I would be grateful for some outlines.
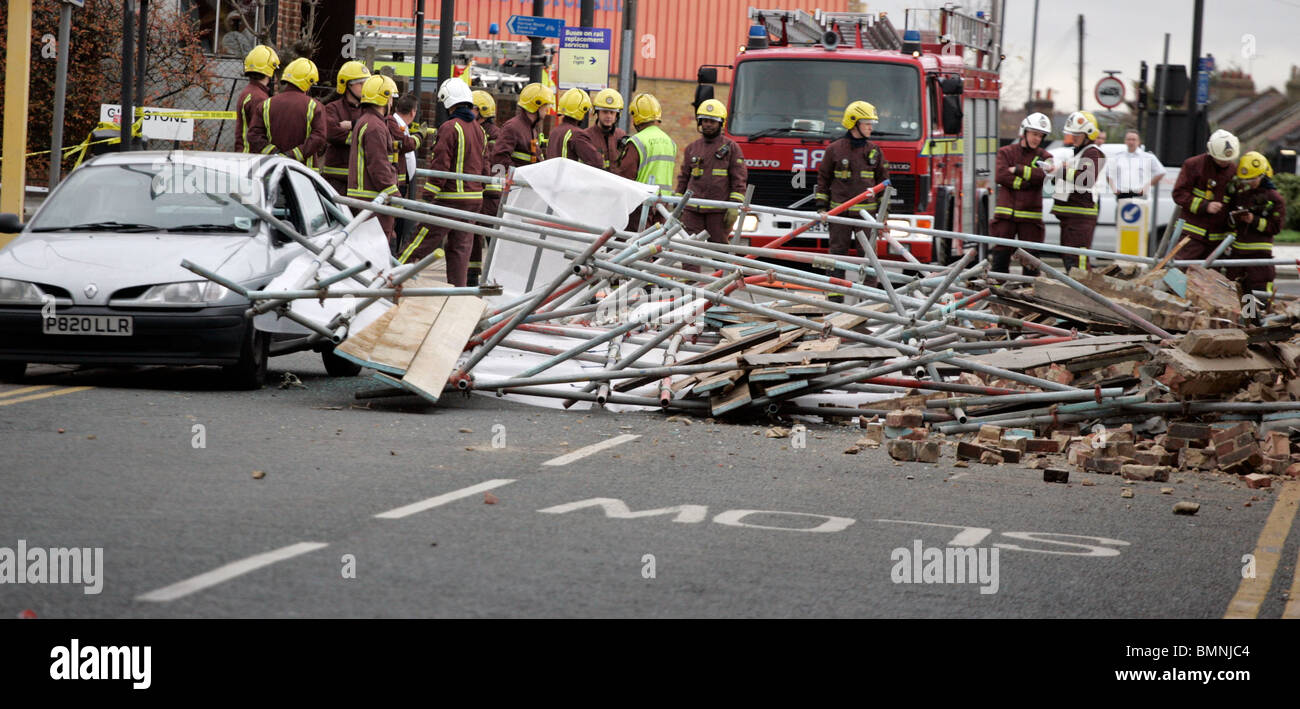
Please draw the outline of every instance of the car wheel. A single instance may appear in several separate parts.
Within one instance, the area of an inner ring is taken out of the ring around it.
[[[11,382],[17,382],[22,380],[25,375],[27,363],[23,362],[9,361],[0,361],[0,381]]]
[[[321,352],[323,363],[328,374],[333,377],[352,377],[356,376],[360,373],[362,366],[335,354],[332,348]]]
[[[250,322],[241,351],[240,360],[235,364],[222,367],[222,371],[227,384],[232,388],[246,390],[260,389],[265,379],[269,357],[270,334],[255,329]]]

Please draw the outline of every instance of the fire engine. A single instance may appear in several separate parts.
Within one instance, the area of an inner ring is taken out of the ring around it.
[[[904,31],[900,33],[885,14],[749,8],[749,40],[730,67],[701,66],[695,104],[712,97],[719,67],[733,70],[726,134],[743,148],[755,204],[812,210],[819,164],[828,144],[843,134],[839,124],[845,105],[857,99],[874,104],[880,117],[871,138],[883,150],[894,192],[888,206],[888,224],[985,233],[994,202],[992,172],[997,147],[1000,47],[999,25],[981,13],[970,15],[949,6],[932,10],[906,10]],[[760,247],[798,225],[793,218],[756,213],[745,215],[735,232]],[[955,250],[951,240],[891,231],[920,260],[948,263]],[[824,253],[829,243],[824,225],[817,225],[784,247]],[[889,257],[887,241],[878,241],[879,255]]]

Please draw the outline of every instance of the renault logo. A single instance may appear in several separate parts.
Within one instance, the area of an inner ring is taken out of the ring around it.
[[[83,290],[84,293],[87,298],[94,298],[98,291],[97,285],[93,283],[88,283]]]

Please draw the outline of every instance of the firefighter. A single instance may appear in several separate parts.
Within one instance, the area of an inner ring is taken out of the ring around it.
[[[613,89],[607,88],[599,91],[593,101],[596,120],[588,130],[589,135],[602,159],[602,165],[604,170],[616,172],[620,141],[628,134],[617,126],[619,115],[625,105],[620,93]]]
[[[1267,159],[1260,153],[1251,150],[1241,157],[1236,174],[1238,182],[1233,199],[1234,209],[1228,214],[1237,237],[1228,250],[1230,258],[1253,259],[1272,259],[1272,240],[1281,229],[1286,217],[1284,200],[1271,180],[1273,171]],[[1259,266],[1229,267],[1226,274],[1229,278],[1240,282],[1246,294],[1257,290],[1272,293],[1274,289],[1275,265]]]
[[[496,148],[495,144],[500,134],[500,129],[495,120],[496,110],[496,100],[489,92],[475,89],[471,94],[480,126],[483,131],[486,155],[493,155]],[[470,255],[467,273],[467,286],[478,286],[482,266],[482,255],[486,237],[480,234],[472,234],[473,244]],[[497,183],[484,183],[481,214],[497,216],[503,187]],[[492,175],[500,178],[505,175]]]
[[[518,100],[519,111],[502,126],[491,153],[491,161],[494,176],[506,177],[509,168],[532,164],[542,159],[538,149],[538,138],[545,106],[554,105],[554,96],[552,91],[539,83],[532,83],[522,88]]]
[[[483,131],[477,123],[470,89],[463,80],[449,79],[442,82],[437,96],[451,116],[439,127],[431,161],[432,170],[481,175],[485,172],[487,162]],[[447,278],[454,286],[463,287],[467,284],[468,264],[472,248],[472,238],[468,232],[426,225],[420,228],[414,240],[399,258],[402,262],[417,261],[438,247],[445,248],[447,262]],[[433,199],[436,204],[479,214],[482,206],[482,183],[468,180],[432,178],[424,183],[425,196]]]
[[[679,196],[690,190],[694,199],[743,201],[748,177],[741,148],[734,142],[720,134],[727,116],[725,106],[715,98],[701,102],[696,111],[697,129],[703,136],[686,147],[683,153],[683,163],[678,176],[675,192]],[[691,235],[707,230],[711,242],[720,243],[725,241],[730,231],[724,207],[705,207],[690,205],[681,212],[682,225]]]
[[[1095,143],[1100,134],[1095,116],[1089,111],[1076,111],[1067,117],[1063,132],[1066,145],[1073,148],[1073,155],[1064,162],[1062,179],[1051,211],[1060,221],[1060,245],[1078,248],[1091,248],[1098,215],[1098,207],[1092,190],[1102,174],[1106,156]],[[1062,254],[1062,262],[1066,269],[1076,267],[1087,270],[1088,265],[1087,256]]]
[[[677,146],[671,137],[659,127],[662,116],[662,108],[656,97],[651,94],[645,93],[636,96],[631,102],[631,117],[636,133],[621,140],[619,156],[613,171],[623,177],[659,187],[659,195],[671,194],[674,170],[677,154]],[[628,230],[632,230],[639,226],[638,211],[629,216]],[[662,220],[656,212],[650,212],[651,224]]]
[[[1050,155],[1041,145],[1052,129],[1050,118],[1041,113],[1032,113],[1021,122],[1018,141],[1003,147],[996,152],[995,179],[998,186],[996,206],[990,226],[991,236],[1037,243],[1043,243],[1045,231],[1042,221],[1042,185],[1046,175],[1055,168]],[[992,271],[999,273],[1009,273],[1013,248],[1009,246],[995,246],[992,252]],[[1037,269],[1024,268],[1024,275],[1037,276]]]
[[[1182,209],[1183,233],[1189,240],[1175,255],[1176,259],[1202,260],[1208,257],[1231,230],[1228,219],[1234,199],[1235,187],[1233,183],[1240,151],[1238,139],[1228,131],[1216,130],[1207,143],[1207,152],[1189,158],[1184,162],[1172,193],[1173,201]]]
[[[592,108],[592,102],[586,91],[579,88],[571,88],[558,100],[557,109],[562,119],[551,131],[547,137],[546,158],[550,159],[558,157],[572,159],[603,170],[603,160],[590,136],[586,131],[588,115]]]
[[[348,61],[338,70],[336,85],[336,96],[325,104],[325,130],[327,143],[322,160],[321,174],[341,195],[347,191],[349,159],[351,151],[349,141],[355,123],[362,112],[361,97],[362,87],[371,74],[366,66],[359,61]]]
[[[262,103],[261,111],[255,112],[248,136],[250,151],[264,154],[279,153],[295,159],[309,167],[315,167],[316,156],[325,148],[326,140],[324,109],[319,102],[305,93],[320,79],[317,67],[311,60],[301,57],[292,61],[285,67],[281,79],[284,89]]]
[[[878,118],[875,106],[864,101],[853,101],[845,108],[841,123],[847,130],[846,135],[828,145],[817,172],[817,187],[815,193],[817,209],[822,213],[889,179],[889,174],[881,148],[869,139]],[[853,242],[854,227],[834,223],[829,225],[829,253],[833,255],[847,255]],[[874,215],[879,207],[878,197],[849,207],[844,216],[854,215],[860,218],[864,215]],[[843,278],[843,270],[831,271],[832,277]]]
[[[362,111],[355,124],[350,139],[350,152],[347,196],[359,199],[370,200],[382,194],[392,195],[398,193],[396,168],[388,158],[393,149],[393,140],[388,128],[386,116],[394,93],[384,77],[376,75],[367,79],[363,86],[361,100]],[[377,216],[388,239],[391,251],[397,245],[393,216]]]
[[[248,131],[253,115],[260,109],[261,103],[270,97],[270,80],[281,63],[273,48],[263,45],[257,45],[247,54],[244,61],[245,74],[249,82],[240,94],[236,103],[235,152],[248,152]]]

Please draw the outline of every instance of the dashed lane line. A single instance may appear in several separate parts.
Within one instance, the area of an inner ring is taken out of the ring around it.
[[[137,597],[137,601],[154,602],[169,602],[197,592],[283,560],[288,559],[326,547],[329,544],[317,542],[300,542],[295,544],[259,554],[230,563],[213,570],[147,593]]]
[[[464,498],[473,496],[483,492],[515,482],[515,479],[494,479],[475,485],[400,507],[375,515],[376,518],[387,519],[397,519],[405,517]]]
[[[593,454],[636,439],[641,436],[634,434],[622,434],[613,438],[581,448],[561,456],[554,458],[543,463],[544,466],[563,466]]]

